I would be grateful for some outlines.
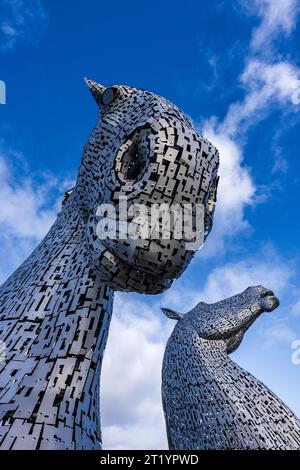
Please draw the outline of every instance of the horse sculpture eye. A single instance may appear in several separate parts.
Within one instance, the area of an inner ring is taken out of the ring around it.
[[[147,128],[143,128],[143,129],[135,131],[120,148],[116,158],[115,167],[116,175],[121,182],[136,181],[143,175],[149,156],[149,149],[150,151],[148,136],[151,131]]]
[[[102,96],[102,100],[101,100],[103,105],[106,106],[110,105],[118,96],[119,94],[119,90],[115,87],[111,87],[109,88],[108,88],[104,91]]]
[[[137,146],[134,145],[132,151],[131,160],[128,166],[127,171],[127,176],[126,174],[127,179],[133,180],[137,179],[142,169],[142,163],[140,158],[139,157],[138,150]]]

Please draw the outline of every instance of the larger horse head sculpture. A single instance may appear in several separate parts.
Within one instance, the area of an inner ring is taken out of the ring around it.
[[[61,212],[46,237],[23,264],[0,288],[0,340],[5,341],[6,362],[0,365],[0,378],[2,390],[0,394],[0,449],[99,449],[101,445],[99,402],[99,388],[101,368],[111,317],[114,290],[133,291],[144,293],[159,293],[169,287],[174,279],[182,273],[195,253],[195,246],[205,239],[211,229],[216,198],[218,153],[212,145],[198,134],[184,115],[171,102],[145,91],[123,86],[104,87],[88,79],[87,83],[100,108],[99,119],[84,149],[75,187],[66,193]],[[164,211],[175,206],[185,206],[194,217],[186,224],[190,230],[178,231],[181,214],[179,210],[165,223],[162,215],[148,224],[148,211],[158,207]],[[200,219],[200,230],[193,231],[197,225],[197,214]],[[115,233],[111,234],[110,225],[115,223]],[[124,215],[124,201],[127,209]]]
[[[85,147],[77,179],[76,192],[80,211],[85,222],[87,238],[92,262],[107,284],[118,290],[131,290],[144,293],[157,293],[169,287],[174,279],[184,271],[196,251],[189,248],[187,239],[174,236],[174,224],[168,228],[168,236],[164,237],[163,228],[153,237],[154,227],[150,227],[150,234],[146,236],[100,240],[96,233],[99,222],[99,205],[110,204],[115,208],[120,218],[120,200],[126,200],[129,214],[132,207],[137,205],[149,208],[163,204],[169,207],[176,205],[191,205],[193,211],[197,205],[203,206],[203,242],[211,229],[216,199],[217,175],[219,160],[216,148],[197,133],[189,121],[178,108],[165,99],[146,91],[125,86],[114,86],[107,88],[89,79],[85,80],[100,108],[99,119]],[[122,221],[118,221],[118,233],[120,233]],[[145,215],[139,223],[141,227],[145,222]]]

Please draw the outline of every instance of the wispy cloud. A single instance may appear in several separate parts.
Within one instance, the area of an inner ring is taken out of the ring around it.
[[[0,0],[0,10],[1,14],[0,25],[0,46],[2,50],[12,50],[20,40],[25,40],[34,43],[41,32],[44,26],[47,15],[45,10],[40,0]]]
[[[280,107],[289,107],[292,112],[295,108],[292,102],[292,96],[299,83],[300,75],[300,70],[296,67],[288,62],[267,63],[261,60],[251,59],[247,61],[244,70],[240,77],[240,82],[244,88],[245,92],[245,97],[243,101],[231,104],[224,120],[219,127],[219,131],[229,136],[236,136],[246,133],[250,126],[257,124],[270,110],[271,105],[276,105]]]
[[[264,36],[268,36],[268,46],[283,30],[287,37],[293,30],[299,10],[297,1],[289,0],[257,0],[253,3],[243,1],[242,4],[248,8],[251,13],[261,18],[261,24],[253,32],[248,54],[245,59],[244,69],[238,78],[237,84],[244,92],[244,97],[240,100],[231,103],[222,122],[214,115],[201,125],[201,132],[216,145],[220,152],[220,180],[214,228],[213,233],[207,243],[203,255],[207,257],[220,253],[227,241],[241,231],[249,228],[244,212],[245,208],[264,199],[258,195],[256,184],[249,168],[244,166],[243,147],[247,139],[247,133],[251,127],[256,125],[266,117],[276,107],[284,111],[296,112],[298,110],[291,100],[298,86],[299,88],[300,69],[286,59],[278,61],[274,53],[269,60],[265,58],[265,49],[259,47],[259,41],[263,41]],[[281,159],[274,168],[278,168],[279,163],[284,164]]]
[[[299,11],[299,4],[298,0],[255,0],[247,3],[250,12],[252,12],[261,19],[260,24],[253,31],[250,45],[253,51],[260,51],[272,45],[272,43],[279,35],[288,37],[294,29],[296,24],[297,18]]]
[[[64,190],[73,186],[69,179],[59,178],[49,173],[33,177],[30,171],[26,166],[24,158],[21,153],[5,148],[0,149],[0,200],[4,202],[0,203],[0,259],[6,261],[0,265],[0,284],[33,249],[40,240],[48,231],[56,217]]]
[[[204,285],[198,289],[187,289],[186,286],[177,286],[177,289],[168,291],[164,294],[163,301],[167,303],[165,306],[173,308],[179,308],[181,312],[185,312],[194,306],[197,302],[204,301],[209,303],[218,301],[240,292],[252,285],[263,285],[267,288],[273,289],[278,295],[282,294],[287,287],[293,275],[293,268],[286,260],[282,260],[274,248],[270,246],[266,246],[254,257],[249,257],[237,262],[230,262],[215,268],[208,276]]]
[[[166,342],[174,326],[174,322],[163,318],[160,306],[169,307],[183,313],[195,306],[199,301],[214,302],[238,293],[251,285],[263,284],[272,289],[281,297],[289,285],[294,272],[286,260],[282,260],[272,248],[265,247],[262,253],[258,254],[256,258],[249,258],[239,262],[231,263],[215,268],[209,275],[205,284],[196,289],[187,288],[187,286],[178,284],[175,288],[168,291],[150,306],[145,299],[131,294],[117,294],[115,304],[108,345],[103,365],[101,400],[104,447],[110,449],[152,449],[160,449],[167,448],[166,434],[160,394],[161,384],[161,366]],[[283,320],[281,334],[277,324],[264,332],[264,341],[275,343],[286,339],[291,330]]]
[[[158,303],[150,307],[145,300],[137,300],[137,295],[123,294],[117,294],[115,299],[114,310],[107,349],[103,365],[101,396],[101,401],[104,447],[108,449],[159,449],[167,448],[166,434],[160,395],[161,383],[161,370],[162,360],[165,344],[173,324],[164,321]]]
[[[291,311],[292,315],[294,315],[296,317],[300,317],[300,298],[292,307]]]
[[[279,320],[278,322],[273,320],[273,324],[264,329],[262,334],[264,339],[264,348],[267,349],[277,346],[278,348],[278,344],[281,343],[290,347],[291,343],[298,337],[296,332],[284,321]]]
[[[248,229],[249,225],[244,216],[245,207],[254,204],[254,198],[256,190],[255,184],[248,168],[243,165],[243,149],[242,144],[220,129],[219,125],[215,119],[210,119],[204,125],[202,129],[203,134],[219,149],[220,155],[220,167],[219,171],[220,179],[218,190],[218,200],[216,209],[214,225],[212,233],[207,241],[203,251],[198,254],[204,257],[220,255],[229,241],[240,232]]]

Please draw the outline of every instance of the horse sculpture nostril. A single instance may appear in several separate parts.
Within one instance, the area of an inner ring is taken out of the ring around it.
[[[270,290],[266,290],[268,291],[265,291],[262,293],[260,295],[261,298],[264,298],[268,296],[274,296],[274,292]]]
[[[274,310],[278,307],[280,303],[278,298],[276,297],[272,291],[268,291],[266,294],[266,295],[260,297],[260,299],[259,303],[263,311],[270,312]]]

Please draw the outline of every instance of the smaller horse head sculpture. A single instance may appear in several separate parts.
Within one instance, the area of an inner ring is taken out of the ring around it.
[[[233,352],[240,344],[246,331],[263,312],[271,312],[279,305],[279,301],[272,291],[260,286],[254,286],[237,295],[213,304],[200,303],[184,315],[180,314],[169,309],[162,309],[169,318],[178,320],[166,346],[162,370],[162,398],[170,449],[209,450],[239,450],[256,449],[291,450],[300,448],[300,422],[293,412],[267,387],[230,358],[228,354]]]
[[[279,301],[272,291],[267,289],[262,286],[251,286],[241,293],[221,301],[211,304],[203,302],[198,303],[195,307],[184,315],[182,315],[170,309],[162,308],[163,312],[170,318],[188,322],[197,332],[200,337],[206,340],[213,341],[225,340],[228,353],[231,353],[237,349],[243,338],[244,334],[257,318],[264,312],[270,312],[279,306]]]
[[[170,223],[164,223],[163,216],[170,208],[186,206],[196,221],[197,207],[201,206],[203,210],[197,214],[202,223],[202,244],[211,230],[215,205],[218,179],[217,173],[219,161],[217,150],[194,130],[192,125],[178,108],[165,99],[146,91],[125,86],[112,86],[107,88],[89,79],[85,80],[100,108],[99,119],[85,147],[75,187],[71,198],[66,198],[65,207],[70,199],[75,202],[83,224],[91,262],[107,285],[117,290],[132,291],[143,293],[158,293],[166,289],[186,268],[196,251],[189,246],[191,240],[185,230],[178,236],[176,229],[180,216],[177,212]],[[153,209],[161,211],[154,224],[152,220]]]

